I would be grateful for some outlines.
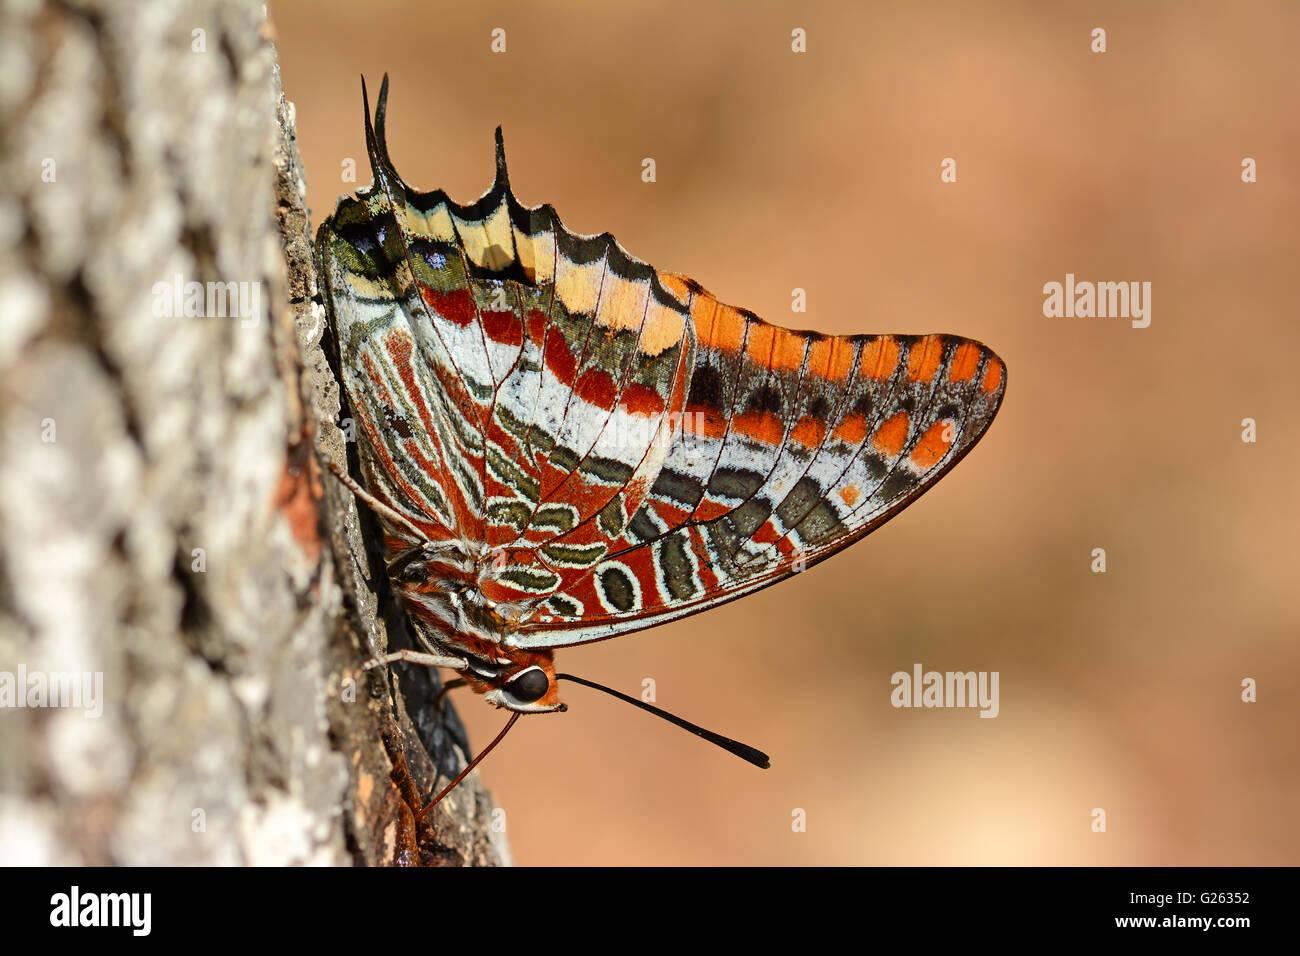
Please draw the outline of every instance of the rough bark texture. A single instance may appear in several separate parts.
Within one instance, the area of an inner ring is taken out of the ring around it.
[[[433,752],[445,782],[465,760],[463,734],[453,714],[433,708],[434,678],[421,670],[361,671],[366,658],[406,639],[373,552],[374,522],[321,466],[317,455],[348,462],[325,318],[317,293],[291,103],[285,100],[263,7],[253,2],[6,2],[0,3],[0,705],[6,677],[25,703],[35,675],[102,673],[102,716],[71,707],[0,706],[0,862],[117,864],[500,863],[508,859],[487,795],[472,778],[437,808],[435,826],[415,827],[411,810],[433,790]],[[185,316],[185,301],[165,303],[177,275],[185,282],[241,283],[249,314]]]

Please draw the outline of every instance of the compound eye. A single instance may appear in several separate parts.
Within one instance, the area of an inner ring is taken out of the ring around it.
[[[513,696],[522,703],[530,703],[538,700],[545,696],[549,689],[550,682],[544,671],[536,666],[526,670],[512,680],[506,687]]]

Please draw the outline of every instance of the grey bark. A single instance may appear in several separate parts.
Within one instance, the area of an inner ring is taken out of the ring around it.
[[[375,525],[319,462],[348,462],[323,310],[317,294],[292,106],[284,97],[263,8],[254,2],[4,2],[0,3],[0,704],[6,673],[25,703],[36,675],[75,674],[103,674],[100,707],[0,706],[0,864],[262,864],[503,863],[509,858],[487,795],[472,776],[418,829],[411,813],[427,795],[465,762],[463,734],[452,713],[431,706],[437,684],[423,671],[363,672],[364,660],[404,639],[378,557],[366,549]],[[243,284],[247,315],[223,316],[210,299],[199,317],[164,299],[177,274],[186,282]]]

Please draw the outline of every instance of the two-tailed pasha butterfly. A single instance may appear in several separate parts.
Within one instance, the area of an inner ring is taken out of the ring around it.
[[[504,731],[466,769],[466,774],[523,714],[561,711],[559,678],[610,691],[765,767],[766,755],[589,681],[555,673],[554,650],[631,633],[702,611],[776,583],[862,538],[914,501],[974,446],[998,410],[1007,378],[1002,360],[980,343],[948,334],[833,336],[781,328],[717,300],[692,279],[659,271],[630,255],[610,236],[569,233],[550,205],[526,208],[511,193],[499,128],[494,186],[474,203],[461,207],[440,191],[417,193],[397,176],[385,144],[386,76],[372,123],[363,83],[372,185],[342,199],[317,234],[318,261],[338,346],[340,372],[353,413],[363,488],[335,466],[335,473],[370,505],[382,523],[388,574],[423,649],[380,657],[450,668],[491,703],[514,712]]]

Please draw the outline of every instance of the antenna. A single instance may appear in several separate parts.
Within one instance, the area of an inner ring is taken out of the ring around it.
[[[557,679],[571,681],[603,692],[655,715],[706,740],[762,769],[768,769],[770,765],[769,757],[764,753],[737,741],[705,729],[682,718],[601,684],[569,674],[558,674]]]
[[[598,690],[648,712],[684,729],[762,769],[769,769],[770,762],[768,755],[752,747],[706,729],[675,715],[599,683],[569,674],[557,674],[557,680],[568,680]],[[417,824],[444,798],[499,744],[524,712],[515,711],[503,729],[465,768],[460,774],[414,816]],[[438,696],[439,707],[446,692],[466,683],[462,678],[447,682]]]

